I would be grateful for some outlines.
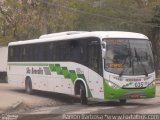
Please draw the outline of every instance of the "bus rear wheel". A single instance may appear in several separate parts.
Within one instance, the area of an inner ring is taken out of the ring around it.
[[[80,84],[80,97],[81,103],[82,105],[86,105],[88,102],[88,98],[87,100],[85,87],[83,84]]]
[[[25,82],[25,87],[26,93],[31,94],[32,94],[33,90],[32,89],[32,83],[30,78],[27,78]]]

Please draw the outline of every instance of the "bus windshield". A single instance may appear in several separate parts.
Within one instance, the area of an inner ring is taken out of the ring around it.
[[[150,41],[146,40],[138,39],[104,39],[104,40],[106,43],[106,49],[105,62],[104,66],[105,70],[112,73],[119,74],[120,76],[125,75],[144,75],[148,76],[148,74],[153,72],[154,70],[154,63],[153,58]]]

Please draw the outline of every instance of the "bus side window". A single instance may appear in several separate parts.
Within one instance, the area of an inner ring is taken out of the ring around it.
[[[95,44],[95,45],[93,44],[89,44],[88,47],[88,64],[89,68],[90,68],[94,71],[101,75],[102,75],[102,62],[100,49],[100,45]]]
[[[14,62],[16,62],[20,61],[20,56],[21,58],[20,51],[20,47],[22,46],[14,46],[13,51],[13,56],[14,60],[13,58]]]
[[[48,61],[52,61],[53,59],[53,52],[54,44],[52,43],[48,43]]]
[[[79,63],[82,58],[81,49],[79,43],[79,41],[73,40],[71,41],[70,42],[70,53],[72,54],[70,54],[72,58],[71,62],[72,61],[77,62]]]
[[[21,52],[22,50],[21,55],[21,57],[20,61],[25,61],[26,50],[25,46],[21,46]]]

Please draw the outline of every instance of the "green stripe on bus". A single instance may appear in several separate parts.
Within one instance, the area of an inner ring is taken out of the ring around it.
[[[55,68],[58,75],[63,75],[62,72],[62,68],[61,70],[60,64],[55,64]]]
[[[49,64],[49,69],[50,67],[51,72],[55,72],[59,75],[63,75],[65,79],[66,78],[72,79],[71,80],[74,85],[75,80],[78,78],[82,78],[86,83],[88,91],[88,97],[93,97],[88,85],[86,81],[86,79],[84,75],[85,74],[77,74],[75,70],[68,70],[68,68],[66,67],[61,67],[60,64]]]
[[[77,74],[76,74],[75,70],[69,70],[70,74],[70,79],[72,80],[73,84],[74,82],[77,78]]]
[[[105,80],[103,80],[104,94],[104,99],[108,100],[109,99],[127,99],[125,98],[126,96],[124,95],[128,94],[132,94],[132,93],[136,94],[137,92],[137,94],[141,93],[147,96],[145,97],[147,98],[151,98],[155,96],[155,86],[152,86],[141,89],[130,89],[116,88],[112,88],[108,83],[107,84]]]
[[[63,74],[65,78],[70,78],[70,73],[67,68],[68,67],[62,67],[62,74]]]
[[[54,64],[49,64],[49,67],[51,72],[56,71]]]

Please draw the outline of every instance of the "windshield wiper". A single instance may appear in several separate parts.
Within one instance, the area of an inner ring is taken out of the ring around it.
[[[119,76],[120,78],[126,70],[125,71],[125,66],[120,73]],[[126,63],[127,59],[129,55],[127,55],[125,59],[125,62],[122,64],[125,65]],[[129,69],[128,67],[127,70]]]
[[[135,52],[135,57],[137,58],[137,62],[140,63],[140,64],[142,67],[144,71],[146,77],[147,76],[148,78],[148,74],[146,69],[139,56],[137,52],[136,48],[134,48]]]
[[[119,75],[120,78],[123,74],[125,70],[125,68],[123,68]]]

